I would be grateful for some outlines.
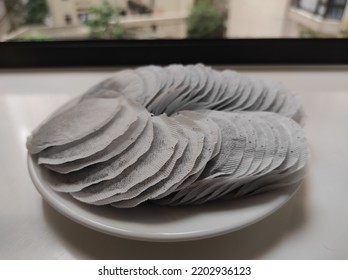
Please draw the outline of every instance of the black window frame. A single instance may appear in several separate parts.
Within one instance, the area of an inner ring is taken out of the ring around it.
[[[25,42],[0,42],[0,68],[61,67],[110,67],[153,64],[163,65],[173,63],[189,64],[194,63],[200,63],[220,65],[348,65],[348,39],[222,39],[220,40],[147,40],[85,41]]]

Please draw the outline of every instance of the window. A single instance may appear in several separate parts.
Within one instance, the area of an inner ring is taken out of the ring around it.
[[[88,21],[88,12],[80,12],[79,11],[78,16],[80,23],[84,23]]]
[[[293,3],[294,6],[298,8],[309,12],[313,14],[318,15],[324,18],[339,20],[342,18],[346,4],[347,0],[295,0]]]
[[[37,0],[0,0],[0,67],[54,67],[109,66],[182,63],[187,64],[198,62],[217,65],[232,64],[264,65],[303,64],[335,64],[348,65],[348,0],[182,0],[178,1],[152,0],[41,0],[48,5],[33,10],[29,4]],[[33,25],[26,21],[29,11],[35,12],[35,19],[40,15],[41,22]],[[289,2],[293,8],[289,9]],[[315,17],[308,16],[308,12]]]
[[[66,24],[69,25],[70,25],[72,21],[72,17],[71,16],[67,14],[66,16],[65,14],[65,18],[64,16]]]

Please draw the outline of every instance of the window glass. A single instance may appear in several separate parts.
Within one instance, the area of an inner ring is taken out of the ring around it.
[[[347,0],[198,0],[178,0],[174,1],[162,0],[0,0],[0,41],[35,41],[58,40],[99,40],[132,39],[136,40],[147,39],[192,39],[273,38],[348,38],[348,9]]]
[[[301,0],[297,2],[299,3],[298,6],[300,8],[306,10],[313,13],[315,12],[320,1],[321,0]]]

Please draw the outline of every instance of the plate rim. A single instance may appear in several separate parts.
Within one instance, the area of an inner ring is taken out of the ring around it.
[[[36,189],[40,194],[45,202],[46,202],[55,210],[67,218],[81,225],[96,231],[113,236],[133,240],[153,242],[180,242],[205,239],[227,234],[242,229],[258,222],[264,219],[280,209],[283,206],[295,195],[300,188],[302,184],[299,184],[295,187],[289,187],[286,193],[286,198],[284,199],[269,211],[252,220],[238,226],[231,227],[228,223],[222,227],[208,228],[203,230],[173,233],[167,233],[163,232],[154,234],[155,233],[143,232],[140,234],[137,232],[125,229],[110,226],[105,224],[78,214],[59,200],[64,199],[59,193],[47,191],[47,189],[44,185],[35,169],[36,168],[40,168],[34,160],[32,155],[28,153],[27,156],[27,165],[30,177]],[[59,199],[55,198],[52,194],[56,195]]]

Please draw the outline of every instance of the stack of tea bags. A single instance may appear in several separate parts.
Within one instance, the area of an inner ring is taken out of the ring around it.
[[[110,204],[116,207],[133,207],[145,201],[152,201],[165,205],[200,204],[211,200],[235,198],[298,184],[303,180],[308,156],[307,146],[302,127],[298,123],[301,118],[301,108],[297,98],[288,90],[281,85],[273,82],[245,76],[230,70],[220,71],[199,64],[191,65],[150,66],[121,71],[98,84],[80,97],[62,108],[37,128],[28,139],[27,148],[41,167],[48,170],[47,184],[56,191],[70,193],[75,199],[90,204],[101,205]]]

